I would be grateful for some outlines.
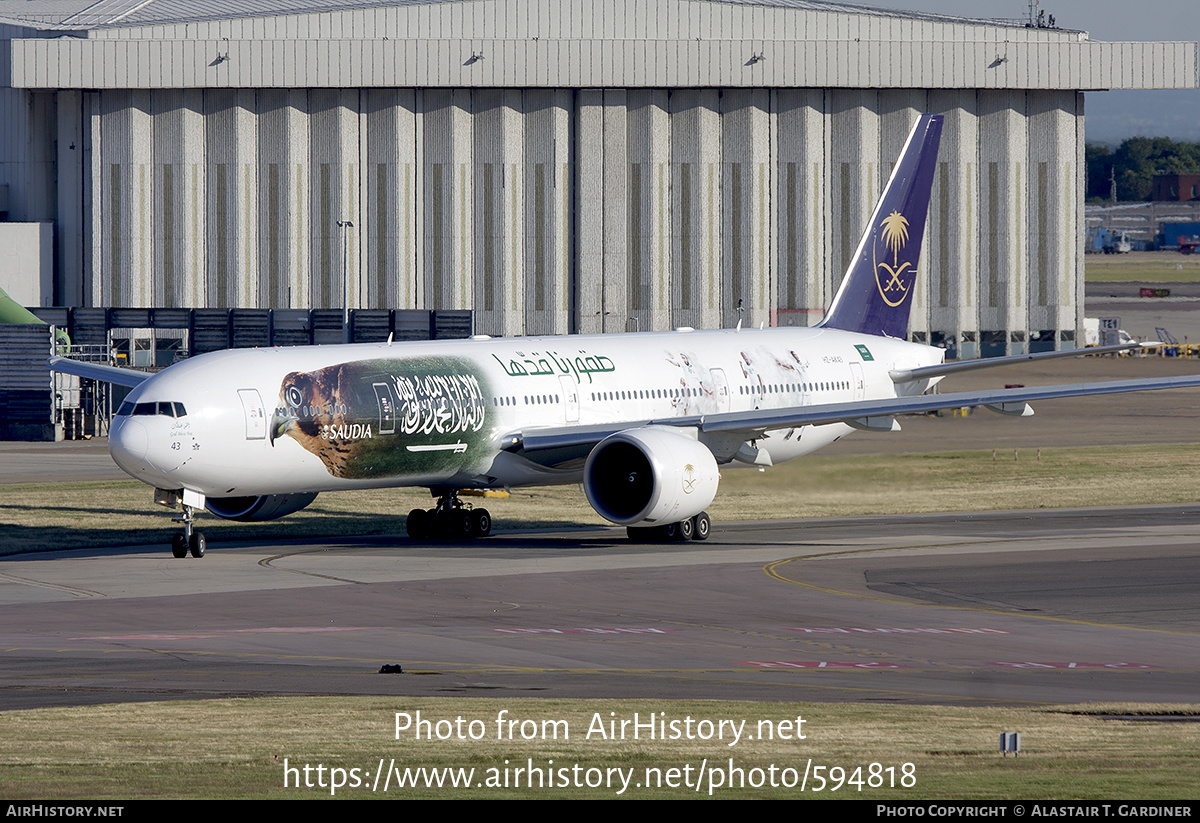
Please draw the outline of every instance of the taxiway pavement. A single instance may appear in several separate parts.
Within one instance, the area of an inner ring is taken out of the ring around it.
[[[966,704],[1194,701],[1200,677],[1200,508],[1171,506],[1100,510],[1049,510],[719,524],[708,542],[661,546],[629,545],[617,530],[498,535],[485,543],[415,544],[405,538],[213,547],[204,559],[174,560],[162,548],[68,552],[4,558],[0,566],[0,708],[245,695],[330,694],[754,699]],[[379,674],[385,664],[400,664],[403,674]]]

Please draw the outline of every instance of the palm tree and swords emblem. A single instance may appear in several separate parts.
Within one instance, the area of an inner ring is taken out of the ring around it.
[[[694,490],[697,480],[694,464],[685,464],[684,473],[682,480],[682,489],[685,494],[691,494]]]
[[[899,262],[898,255],[908,241],[908,221],[897,211],[893,211],[880,224],[880,235],[889,252],[893,254],[893,262],[890,266],[885,260],[876,263],[876,278],[881,296],[888,305],[894,307],[900,305],[908,295],[909,288],[901,280],[901,274],[914,264],[910,261]],[[885,269],[889,276],[885,284],[880,278],[880,269]],[[894,298],[888,294],[899,291],[899,296]]]

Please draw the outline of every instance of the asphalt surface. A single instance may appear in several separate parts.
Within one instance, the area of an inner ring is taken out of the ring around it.
[[[161,547],[6,558],[0,564],[0,708],[244,695],[335,694],[689,698],[984,704],[1110,701],[1191,702],[1200,678],[1200,610],[1193,595],[1200,583],[1200,506],[929,515],[720,525],[706,543],[629,546],[617,530],[503,535],[474,544],[415,544],[405,539],[217,547],[201,560],[173,560]],[[400,664],[403,674],[378,674],[385,664]]]
[[[1194,702],[1200,675],[1200,506],[943,514],[716,525],[708,542],[662,546],[630,545],[614,530],[498,535],[475,544],[415,543],[402,537],[281,544],[213,544],[202,560],[173,560],[163,546],[44,553],[0,559],[0,709],[238,695],[332,694],[702,698],[967,704],[1072,703],[1096,701]],[[1193,442],[1200,392],[1169,392],[1060,408],[1042,403],[1034,419],[1009,419],[994,415],[906,420],[899,436],[855,435],[826,452],[949,450],[982,437],[1044,446],[1104,442]],[[0,451],[0,483],[31,477],[120,477],[98,444],[6,444]],[[1195,371],[1200,363],[1155,361],[1071,361],[1068,379],[1097,379]],[[1061,382],[1061,365],[987,378],[988,382]],[[403,674],[378,674],[386,663],[403,666]]]

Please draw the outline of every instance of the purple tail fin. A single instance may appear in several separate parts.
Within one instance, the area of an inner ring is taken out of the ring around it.
[[[821,326],[869,334],[902,338],[907,336],[912,295],[925,225],[943,120],[943,115],[925,114],[918,119],[903,149],[890,179],[872,215],[836,296]]]

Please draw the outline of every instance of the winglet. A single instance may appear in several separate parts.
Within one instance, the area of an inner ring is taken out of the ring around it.
[[[885,189],[871,217],[828,313],[820,325],[825,327],[898,338],[907,337],[912,296],[929,203],[943,120],[943,115],[926,114],[919,117],[911,132]]]

